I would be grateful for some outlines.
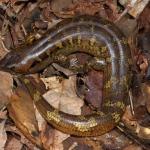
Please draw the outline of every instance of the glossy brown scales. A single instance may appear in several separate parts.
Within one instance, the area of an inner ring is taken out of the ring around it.
[[[99,70],[103,70],[105,76],[104,85],[104,90],[103,94],[104,104],[102,108],[102,112],[88,115],[84,116],[84,117],[67,114],[59,111],[54,108],[43,99],[43,98],[30,82],[24,82],[25,80],[21,79],[26,85],[29,91],[32,96],[39,111],[48,122],[58,129],[64,132],[75,135],[84,136],[94,136],[103,134],[111,130],[120,120],[125,107],[124,102],[127,98],[128,93],[129,77],[129,66],[128,59],[131,58],[129,48],[127,43],[121,41],[124,37],[119,30],[111,23],[107,21],[100,18],[89,16],[81,16],[70,19],[66,19],[58,24],[47,32],[45,36],[41,39],[37,41],[31,46],[24,49],[19,53],[17,54],[18,59],[10,62],[7,57],[15,54],[10,53],[2,60],[0,64],[1,68],[4,68],[8,70],[12,70],[16,72],[28,74],[37,72],[43,69],[47,66],[54,62],[58,63],[62,61],[66,61],[66,59],[70,54],[77,53],[85,53],[90,55],[93,57],[93,61],[88,62],[88,65],[93,68]],[[64,59],[56,59],[56,56],[60,56]]]

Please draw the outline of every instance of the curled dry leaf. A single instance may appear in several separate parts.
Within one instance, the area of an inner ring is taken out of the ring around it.
[[[143,94],[144,94],[146,99],[145,98],[146,103],[145,101],[147,109],[150,114],[150,84],[146,83],[148,84],[143,84],[142,88]]]
[[[130,8],[128,13],[135,18],[139,16],[139,15],[143,10],[147,4],[148,4],[149,0],[119,0],[119,1],[122,5],[126,6],[127,9],[129,7]]]
[[[77,97],[75,87],[75,82],[76,78],[77,77],[73,76],[68,79],[65,80],[65,79],[60,83],[56,77],[46,78],[48,79],[43,79],[43,80],[49,88],[50,89],[44,96],[47,101],[56,108],[57,108],[62,111],[68,113],[77,115],[81,114],[81,106],[83,105],[83,101]],[[46,139],[44,140],[46,145],[46,147],[48,147],[51,149],[56,149],[63,150],[63,147],[62,142],[70,136],[59,131],[55,130],[52,133],[52,130],[47,129],[48,133],[49,131],[50,133],[47,138],[47,141]],[[42,138],[45,138],[45,135],[43,135],[44,137]],[[49,147],[48,145],[49,142]]]
[[[57,130],[56,129],[53,137],[53,143],[50,147],[50,149],[58,150],[56,149],[60,150],[64,150],[63,147],[63,146],[62,142],[70,136],[68,135],[67,135]]]
[[[95,2],[90,2],[82,0],[80,1],[76,1],[76,3],[72,4],[68,10],[68,14],[69,13],[73,15],[78,14],[84,15],[82,14],[95,15],[97,13],[99,13],[101,9],[104,9],[102,5],[104,3],[102,2],[97,3]]]
[[[47,150],[48,148],[49,150],[52,144],[53,146],[53,138],[55,137],[53,137],[55,134],[54,135],[55,131],[51,126],[46,123],[46,121],[44,122],[43,120],[41,128],[41,140],[43,144],[43,147]]]
[[[128,146],[123,149],[124,150],[141,150],[143,149],[139,146],[135,144],[132,144]]]
[[[59,82],[60,86],[56,89],[56,88],[51,90],[47,92],[44,96],[49,103],[55,107],[60,109],[60,110],[65,112],[67,113],[71,113],[77,115],[81,114],[81,108],[83,105],[83,101],[79,98],[77,97],[75,87],[76,78],[77,77],[73,76],[68,79],[64,80],[63,80],[61,84]],[[58,82],[56,78],[55,79],[55,85]],[[50,78],[49,82],[50,80],[51,84],[50,82],[51,85],[52,83]],[[52,85],[53,87],[55,86],[53,85]]]
[[[150,31],[148,32],[149,31],[145,32],[141,33],[143,34],[139,34],[137,38],[138,46],[141,51],[142,52],[149,58],[150,44]]]
[[[150,12],[149,14],[150,7],[150,3],[149,3],[140,15],[138,19],[138,23],[139,29],[144,29],[144,31],[149,31],[150,29]]]
[[[80,137],[76,137],[72,136],[67,139],[64,142],[63,140],[64,150],[68,149],[67,150],[72,148],[73,149],[81,149],[86,150],[84,149],[91,150],[96,150],[111,149],[109,150],[116,149],[122,149],[127,146],[131,142],[127,137],[122,134],[121,134],[118,132],[113,130],[113,131],[110,132],[106,134],[100,136],[94,137],[88,137],[84,138]]]
[[[61,87],[61,83],[59,81],[56,77],[52,77],[48,78],[41,78],[41,79],[44,83],[46,87],[46,89],[58,91],[60,91]]]
[[[136,16],[137,18],[146,6],[148,4],[149,0],[141,0],[143,1],[139,0],[141,1],[137,0],[135,4],[131,10],[130,9],[129,14],[136,18]],[[134,4],[135,1],[136,0],[132,0]]]
[[[21,150],[21,149],[23,145],[20,140],[19,140],[14,137],[13,137],[10,139],[9,140],[6,145],[5,148],[5,150]]]
[[[149,127],[138,126],[137,130],[136,131],[139,137],[143,139],[148,140],[150,143],[150,127],[148,128]]]
[[[36,119],[38,123],[39,132],[41,132],[43,129],[43,124],[46,123],[46,122],[39,112],[38,111],[34,105],[35,111],[35,113]]]
[[[121,20],[116,23],[117,27],[119,27],[126,37],[132,36],[135,31],[136,31],[137,23],[136,19],[131,19],[125,16],[121,19]]]
[[[0,71],[1,86],[0,87],[0,109],[5,105],[8,103],[8,99],[11,95],[12,91],[11,91],[13,83],[13,81],[12,76],[8,73],[2,72]]]
[[[0,122],[0,148],[1,150],[4,149],[5,144],[7,139],[6,131],[5,130],[5,126],[6,118]],[[6,116],[6,111],[5,114]],[[0,113],[1,113],[1,112],[0,111]]]
[[[86,14],[93,15],[97,13],[104,14],[106,15],[106,12],[102,11],[105,9],[103,7],[104,1],[93,1],[77,0],[78,1],[74,0],[53,0],[51,3],[51,8],[53,13],[57,16],[63,18],[68,18],[73,16],[77,14],[77,15],[81,14],[80,15]]]
[[[54,19],[58,18],[52,13],[51,8],[50,1],[46,1],[42,3],[41,2],[39,6],[42,10],[41,15],[42,20],[47,21],[45,22],[51,23],[52,21],[52,19],[56,18]]]
[[[123,121],[126,126],[130,129],[135,132],[137,127],[137,121],[134,117],[131,112],[131,110],[129,106],[128,107],[127,105],[126,110],[122,118]]]
[[[101,108],[102,101],[102,97],[103,81],[103,73],[101,72],[95,71],[93,70],[89,72],[88,75],[87,77],[86,75],[86,83],[88,87],[88,91],[86,93],[85,98],[88,103],[95,107],[99,109]]]
[[[19,136],[19,139],[22,144],[26,146],[30,149],[35,149],[35,145],[32,144],[22,133],[17,127],[11,124],[6,124],[5,126],[5,130],[11,134],[7,135],[12,137],[13,135],[13,138],[15,134],[16,135],[17,140]]]
[[[69,7],[73,2],[73,0],[52,0],[51,3],[51,8],[54,14],[58,15],[56,16],[61,16],[61,14],[63,14],[62,16],[64,17],[68,17],[68,15],[64,13],[64,14],[63,13],[65,10],[69,8]]]
[[[148,117],[146,118],[147,115],[149,116],[147,113],[146,115],[146,111],[144,111],[145,106],[144,108],[143,104],[148,100],[149,100],[149,95],[146,94],[146,92],[144,93],[145,90],[142,92],[144,94],[138,98],[143,101],[138,104],[136,104],[136,106],[134,110],[135,110],[135,114],[134,117],[131,113],[131,111],[130,107],[127,107],[126,111],[123,117],[123,121],[127,128],[131,130],[131,132],[132,132],[140,138],[142,139],[149,140],[150,142],[150,130],[149,121],[149,117]],[[145,121],[145,126],[143,125],[144,123]],[[138,102],[139,102],[139,100],[135,101]],[[145,86],[144,84],[144,90],[145,88]],[[139,110],[142,109],[141,111]],[[143,88],[142,89],[143,91]]]
[[[138,64],[141,71],[141,73],[145,75],[146,72],[148,67],[148,61],[146,57],[144,55],[140,55],[138,61],[137,62],[137,66]]]
[[[35,114],[32,100],[30,96],[28,95],[24,89],[18,87],[15,91],[13,95],[11,96],[10,103],[7,107],[9,112],[10,117],[12,118],[16,125],[28,139],[29,139],[34,143],[40,147],[41,147],[41,142],[39,137],[39,133],[37,123],[35,116]]]

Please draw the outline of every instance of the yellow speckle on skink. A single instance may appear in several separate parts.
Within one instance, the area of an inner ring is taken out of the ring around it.
[[[37,91],[33,94],[33,98],[35,102],[39,101],[41,98],[41,93],[38,91]]]
[[[61,120],[61,118],[58,112],[59,111],[55,109],[53,112],[49,111],[47,111],[47,119],[49,120],[56,121],[54,122],[59,123]]]

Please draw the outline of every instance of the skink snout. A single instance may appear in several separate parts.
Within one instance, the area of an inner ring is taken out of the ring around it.
[[[13,70],[15,67],[19,59],[19,55],[15,53],[9,52],[11,53],[6,54],[0,61],[0,70],[4,71],[8,71],[8,72]]]

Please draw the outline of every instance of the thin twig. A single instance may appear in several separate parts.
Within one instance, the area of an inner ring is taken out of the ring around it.
[[[131,90],[129,90],[129,96],[130,106],[131,112],[133,116],[135,115],[133,103],[133,98]]]

